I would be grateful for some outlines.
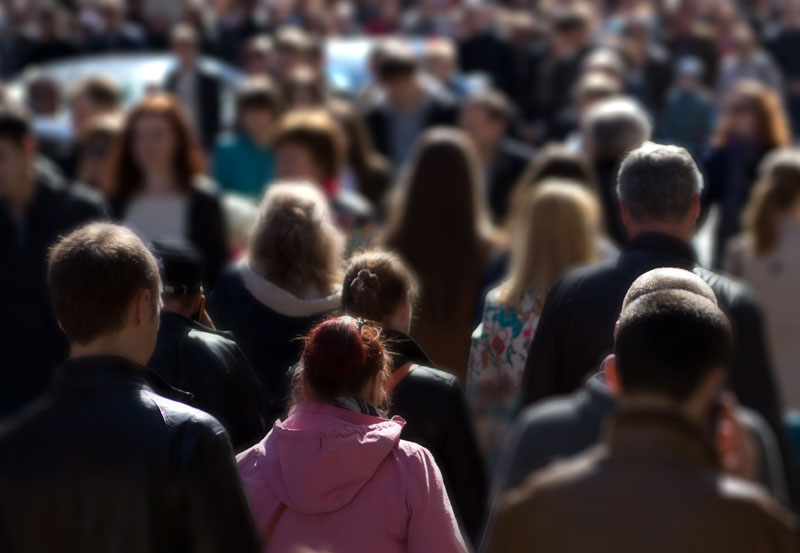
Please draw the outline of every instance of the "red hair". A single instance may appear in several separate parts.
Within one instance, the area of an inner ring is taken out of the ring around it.
[[[322,402],[326,402],[341,396],[361,398],[365,386],[378,374],[384,385],[389,375],[389,358],[383,343],[379,327],[348,317],[340,317],[326,320],[312,329],[307,339],[301,359],[303,370],[304,396]],[[384,396],[379,403],[385,403]]]

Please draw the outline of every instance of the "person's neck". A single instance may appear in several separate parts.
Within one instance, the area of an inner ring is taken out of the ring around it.
[[[481,144],[476,143],[477,148],[479,156],[484,167],[489,167],[492,163],[499,145],[499,141],[495,142],[485,142]]]
[[[164,302],[162,309],[162,313],[168,313],[180,316],[187,319],[191,319],[193,314],[190,309],[183,309],[177,305],[173,305],[169,302]]]
[[[626,410],[636,410],[659,411],[676,414],[701,427],[704,425],[707,412],[698,408],[689,402],[685,405],[677,403],[669,398],[655,394],[647,393],[638,393],[630,395],[624,395],[619,398],[619,407]]]
[[[632,240],[644,234],[662,234],[679,240],[686,243],[691,243],[694,233],[694,229],[690,229],[674,224],[649,223],[647,224],[632,224],[628,226],[628,233]]]
[[[149,192],[158,193],[165,193],[173,190],[175,181],[173,173],[168,170],[159,168],[145,171],[145,190]]]
[[[8,207],[9,213],[13,219],[19,220],[23,219],[28,208],[33,200],[37,186],[36,178],[32,170],[26,173],[21,179],[20,185],[13,194],[7,195],[6,202]]]
[[[69,359],[76,359],[88,357],[109,356],[117,357],[127,359],[141,365],[147,364],[148,359],[142,359],[141,352],[131,347],[130,342],[120,334],[116,334],[95,339],[87,344],[70,343]]]

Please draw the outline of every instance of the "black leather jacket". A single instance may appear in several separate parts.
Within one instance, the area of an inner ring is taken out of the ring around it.
[[[82,553],[221,552],[258,552],[259,546],[247,500],[243,492],[228,437],[216,419],[193,408],[158,395],[152,387],[159,387],[143,366],[117,357],[89,357],[67,361],[59,370],[52,390],[24,411],[6,421],[0,432],[0,550],[4,553],[44,553],[78,551]]]
[[[266,434],[266,421],[270,415],[270,404],[242,351],[229,334],[213,330],[176,313],[162,312],[157,344],[148,366],[169,384],[192,395],[191,405],[209,413],[218,419],[229,433],[235,450],[240,451],[254,444]]]
[[[477,536],[480,528],[488,494],[484,464],[477,445],[463,392],[455,376],[433,368],[433,364],[424,352],[409,336],[384,328],[384,334],[388,341],[394,367],[399,368],[408,363],[417,364],[416,368],[397,384],[392,393],[391,415],[400,415],[406,422],[401,438],[420,444],[431,451],[442,473],[444,482],[455,511],[467,534],[474,540]]]

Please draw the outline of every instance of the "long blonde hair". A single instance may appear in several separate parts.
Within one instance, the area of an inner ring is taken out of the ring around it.
[[[270,185],[262,201],[249,244],[248,255],[255,270],[272,283],[299,297],[304,297],[315,288],[320,294],[327,295],[338,289],[341,282],[345,239],[334,225],[326,199],[315,186],[305,183],[284,182]]]
[[[599,225],[599,208],[596,200],[581,184],[565,179],[548,179],[529,192],[525,198],[522,223],[512,238],[512,245],[509,277],[502,287],[500,301],[505,304],[519,309],[528,290],[533,287],[537,302],[542,302],[553,283],[572,267],[592,262],[597,258],[595,240]]]
[[[780,230],[787,213],[795,206],[800,196],[800,151],[792,149],[781,149],[772,153],[762,164],[760,178],[753,190],[743,216],[744,227],[752,237],[756,256],[763,257],[771,253],[780,241]]]

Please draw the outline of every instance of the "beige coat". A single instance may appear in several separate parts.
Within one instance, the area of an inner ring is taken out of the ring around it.
[[[752,241],[749,236],[742,236],[730,242],[726,259],[726,270],[732,275],[747,282],[756,294],[763,308],[772,357],[776,371],[777,384],[785,408],[800,409],[800,222],[788,222],[783,230],[781,239],[775,250],[764,257],[759,257],[754,253]]]

